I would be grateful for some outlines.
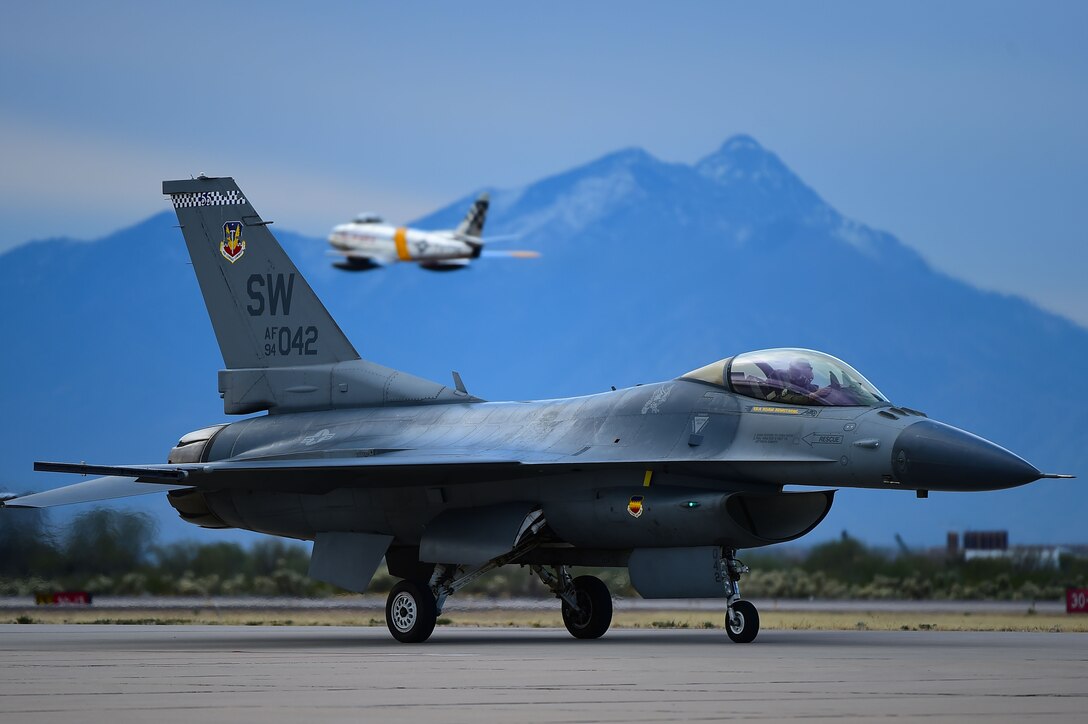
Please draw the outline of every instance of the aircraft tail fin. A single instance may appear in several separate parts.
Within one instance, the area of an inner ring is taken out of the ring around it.
[[[163,191],[172,201],[227,369],[296,367],[328,364],[359,359],[357,352],[270,231],[267,222],[262,220],[232,178],[199,178],[163,182]]]
[[[463,220],[455,231],[456,234],[478,238],[482,235],[484,225],[489,205],[489,193],[483,192],[477,198]]]
[[[275,412],[474,400],[443,385],[363,360],[267,227],[232,178],[201,178],[163,182],[163,192],[171,197],[227,369],[219,372],[219,389],[226,414],[246,414],[263,410]]]

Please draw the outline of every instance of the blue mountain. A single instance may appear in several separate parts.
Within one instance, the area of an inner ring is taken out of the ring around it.
[[[1088,356],[1088,331],[1023,299],[980,290],[935,270],[896,237],[842,217],[772,153],[747,136],[735,136],[695,165],[666,163],[639,149],[621,150],[561,174],[515,189],[493,189],[487,235],[517,234],[514,246],[542,251],[537,261],[487,259],[457,273],[433,274],[405,265],[355,275],[330,268],[323,241],[280,230],[276,234],[365,358],[441,381],[458,369],[472,393],[488,399],[524,399],[582,394],[673,377],[733,353],[780,345],[826,350],[854,365],[895,401],[1002,443],[1047,471],[1078,473],[1081,481],[1045,481],[1015,490],[978,495],[936,494],[922,501],[906,493],[846,490],[810,541],[836,536],[844,529],[873,543],[890,544],[896,532],[917,546],[939,544],[948,530],[1007,528],[1013,542],[1082,542],[1088,468],[1088,408],[1075,398],[1077,372]],[[54,240],[29,243],[0,256],[0,299],[8,313],[3,365],[5,434],[0,442],[0,488],[22,491],[72,482],[64,477],[30,474],[35,459],[82,460],[111,463],[160,461],[182,432],[225,419],[216,391],[216,371],[222,363],[172,211],[93,242]],[[412,223],[425,228],[455,227],[475,193]],[[134,505],[155,511],[167,536],[195,535],[162,500],[148,499]],[[266,219],[277,215],[254,199]]]

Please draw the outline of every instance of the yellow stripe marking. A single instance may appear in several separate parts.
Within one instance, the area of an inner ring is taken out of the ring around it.
[[[403,227],[395,229],[394,238],[398,258],[402,261],[408,261],[412,259],[407,244],[407,229]]]
[[[653,474],[653,470],[646,470],[643,483],[643,487],[650,487],[651,482]]]

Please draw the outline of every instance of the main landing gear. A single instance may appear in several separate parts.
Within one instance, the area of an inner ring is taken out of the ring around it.
[[[727,634],[731,640],[737,643],[750,643],[755,639],[759,629],[759,618],[757,610],[753,604],[740,598],[739,577],[749,572],[749,568],[736,558],[736,549],[725,549],[723,559],[726,576],[726,590],[728,598],[725,626]]]
[[[518,541],[512,550],[475,567],[451,564],[437,564],[428,583],[409,580],[400,581],[391,591],[386,602],[386,623],[393,637],[404,643],[419,643],[427,640],[432,633],[448,597],[482,575],[500,566],[515,562],[542,542],[541,531],[545,526],[543,515],[538,509],[527,517]],[[560,565],[549,567],[530,565],[531,569],[562,602],[562,617],[569,632],[578,639],[597,639],[606,632],[611,624],[613,608],[611,596],[606,585],[598,578],[591,576],[572,577],[567,567]]]
[[[466,571],[464,567],[445,565],[437,566],[430,582],[426,584],[406,580],[399,583],[391,590],[386,603],[386,620],[389,631],[399,641],[405,643],[419,643],[427,640],[432,633],[447,597],[487,571],[502,564],[499,558],[480,567]],[[567,629],[576,639],[595,639],[601,637],[610,627],[613,611],[612,598],[606,585],[597,577],[585,575],[573,578],[565,566],[549,568],[533,565],[532,569],[561,601],[563,621]]]
[[[527,551],[527,545],[474,568],[445,564],[436,566],[428,584],[407,580],[399,582],[389,594],[386,606],[386,621],[391,634],[399,641],[406,643],[419,643],[427,640],[432,633],[447,597],[493,568],[512,562]],[[599,578],[586,575],[573,578],[565,565],[552,566],[530,565],[531,569],[561,601],[562,617],[567,630],[577,639],[597,639],[609,630],[613,613],[613,602],[608,588]],[[757,637],[760,624],[758,612],[753,604],[741,598],[739,578],[750,569],[737,559],[735,549],[723,549],[721,560],[727,598],[725,621],[726,633],[733,642],[750,643]]]
[[[565,566],[557,566],[550,570],[542,566],[535,566],[531,568],[562,602],[562,618],[567,629],[576,639],[599,639],[610,627],[613,611],[612,597],[605,583],[595,576],[585,575],[573,579]]]
[[[435,598],[429,588],[412,581],[405,580],[400,582],[391,590],[386,603],[386,620],[390,633],[401,643],[419,643],[427,640],[435,627],[438,615]]]

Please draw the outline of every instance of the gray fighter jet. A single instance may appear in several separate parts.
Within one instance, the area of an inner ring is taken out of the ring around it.
[[[827,354],[799,348],[740,353],[666,381],[591,396],[528,402],[486,402],[468,393],[456,372],[451,387],[362,360],[233,179],[202,177],[163,183],[163,192],[171,198],[225,362],[217,380],[226,414],[268,413],[182,435],[164,464],[118,466],[36,462],[35,470],[107,476],[7,501],[8,506],[39,507],[161,492],[184,519],[205,528],[234,527],[314,542],[309,575],[349,590],[364,592],[383,556],[398,583],[389,594],[385,612],[389,631],[401,642],[426,641],[448,596],[483,574],[505,564],[529,566],[560,599],[565,626],[576,638],[599,638],[611,625],[612,601],[604,582],[593,576],[572,576],[571,566],[627,566],[633,586],[646,598],[724,597],[726,630],[733,641],[752,642],[760,626],[756,608],[740,596],[739,578],[747,571],[736,551],[798,539],[819,524],[832,506],[835,486],[927,491],[984,491],[1023,485],[1049,475],[995,444],[892,403],[852,367]],[[785,485],[816,486],[814,491],[786,492]]]

